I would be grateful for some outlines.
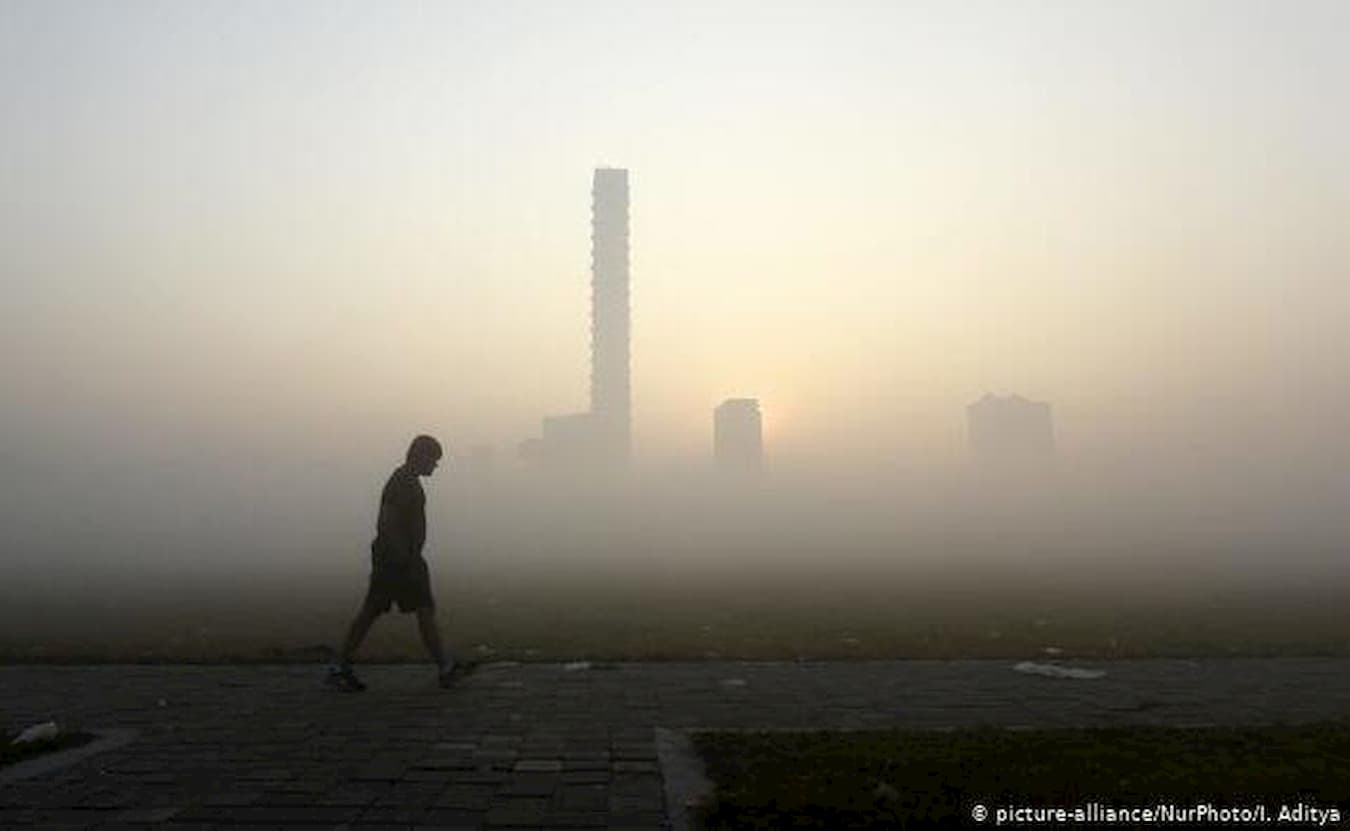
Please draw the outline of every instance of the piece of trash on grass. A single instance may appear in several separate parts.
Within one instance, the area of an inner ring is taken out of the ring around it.
[[[1081,679],[1097,679],[1105,676],[1107,672],[1100,670],[1092,670],[1062,666],[1051,664],[1023,661],[1013,667],[1014,671],[1054,678]]]
[[[11,744],[23,744],[54,739],[60,734],[59,726],[53,721],[48,721],[30,726],[21,732],[12,740]]]
[[[1047,655],[1052,656],[1058,656],[1064,654],[1064,649],[1054,646],[1046,646],[1048,647],[1043,647],[1042,652]]]
[[[564,671],[572,672],[585,670],[591,668],[591,662],[582,660],[584,661],[574,661],[566,663],[563,666]]]

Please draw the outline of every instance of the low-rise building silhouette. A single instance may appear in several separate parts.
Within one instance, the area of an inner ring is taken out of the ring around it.
[[[495,448],[489,444],[475,444],[469,448],[464,461],[469,478],[473,481],[482,483],[489,481],[495,477],[496,459]]]
[[[759,470],[763,463],[762,419],[757,398],[733,398],[725,401],[714,410],[714,459],[720,469],[738,471]]]
[[[591,411],[546,417],[542,420],[542,448],[546,461],[553,463],[562,463],[571,466],[597,462],[601,439],[598,420]]]
[[[973,453],[981,462],[991,464],[1021,464],[1048,461],[1054,454],[1054,444],[1051,405],[1047,402],[1032,401],[1015,394],[1003,397],[987,394],[967,407],[968,434]]]

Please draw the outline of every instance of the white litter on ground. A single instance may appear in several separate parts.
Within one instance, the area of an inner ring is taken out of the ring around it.
[[[40,741],[55,739],[60,733],[58,725],[53,721],[31,725],[20,733],[12,740],[11,744],[23,744]]]
[[[563,669],[570,672],[588,670],[591,666],[591,662],[587,661],[574,661],[563,664]]]
[[[1078,679],[1095,679],[1104,677],[1107,673],[1102,670],[1095,670],[1067,667],[1051,664],[1024,661],[1014,665],[1013,670],[1023,673],[1055,678]]]

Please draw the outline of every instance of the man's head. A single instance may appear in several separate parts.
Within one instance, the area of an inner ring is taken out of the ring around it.
[[[406,465],[413,474],[420,476],[428,476],[435,470],[443,452],[440,443],[434,438],[428,435],[418,435],[411,443],[407,452]]]

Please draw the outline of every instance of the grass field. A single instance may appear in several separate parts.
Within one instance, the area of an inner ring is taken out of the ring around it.
[[[549,660],[577,658],[655,660],[719,658],[772,659],[954,658],[959,657],[1026,658],[1049,654],[1097,658],[1176,656],[1350,655],[1350,629],[1341,610],[1350,579],[1317,573],[1256,577],[1214,567],[1189,569],[1164,560],[1098,565],[928,562],[903,566],[884,562],[716,564],[684,565],[649,559],[642,565],[540,563],[497,568],[433,562],[436,592],[449,642],[460,656],[482,659]],[[9,584],[0,604],[0,661],[313,661],[340,637],[365,589],[365,573],[359,562],[346,572],[251,572],[234,575],[143,575]],[[366,660],[421,660],[413,619],[396,615],[379,620],[360,656]]]
[[[1350,723],[1289,727],[1183,729],[1143,727],[1124,729],[1020,731],[985,729],[953,731],[888,731],[845,733],[705,733],[695,738],[716,790],[702,817],[706,829],[976,827],[975,814],[985,809],[984,825],[1023,823],[999,822],[995,811],[1021,805],[1072,809],[1090,804],[1135,808],[1170,803],[1177,806],[1211,805],[1216,808],[1267,805],[1269,825],[1276,824],[1282,807],[1313,806],[1350,815]],[[1117,827],[1151,824],[1135,820]]]

